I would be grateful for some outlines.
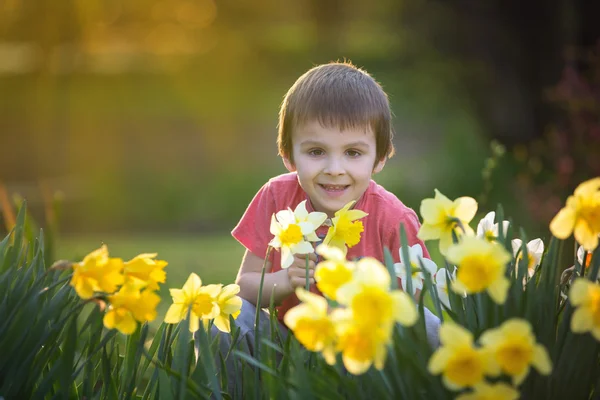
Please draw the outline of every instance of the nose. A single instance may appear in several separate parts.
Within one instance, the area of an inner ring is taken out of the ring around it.
[[[336,176],[343,175],[345,172],[342,161],[337,157],[329,157],[327,161],[327,163],[324,170],[324,173],[332,176]]]

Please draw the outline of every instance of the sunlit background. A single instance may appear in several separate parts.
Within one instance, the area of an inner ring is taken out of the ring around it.
[[[286,91],[300,74],[318,63],[347,59],[371,72],[389,94],[395,116],[397,154],[376,179],[414,209],[437,188],[451,197],[470,195],[479,199],[481,215],[502,203],[507,214],[533,234],[548,235],[547,222],[579,181],[600,174],[600,68],[598,48],[600,10],[597,2],[560,0],[531,2],[511,1],[379,0],[375,1],[307,0],[223,1],[203,0],[0,0],[0,197],[27,199],[29,211],[43,227],[52,198],[60,197],[58,257],[76,259],[106,242],[112,255],[126,258],[141,252],[155,252],[170,262],[168,286],[179,286],[190,271],[196,271],[207,281],[232,282],[244,249],[228,235],[259,187],[270,177],[285,172],[275,146],[278,107]],[[504,156],[493,156],[492,139],[506,147]]]

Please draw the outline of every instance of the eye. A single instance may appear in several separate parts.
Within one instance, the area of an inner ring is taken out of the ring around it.
[[[312,156],[320,156],[324,154],[324,151],[321,149],[312,149],[308,151],[308,154]]]
[[[363,154],[360,151],[352,149],[346,151],[346,154],[352,158],[354,158],[358,157]]]

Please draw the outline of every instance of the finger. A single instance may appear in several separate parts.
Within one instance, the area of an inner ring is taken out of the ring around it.
[[[293,266],[288,269],[288,276],[293,277],[305,277],[306,275],[306,268],[304,267],[293,267]],[[309,268],[308,271],[309,277],[312,277],[314,274],[314,268]]]
[[[303,289],[306,285],[306,278],[294,277],[290,279],[290,283],[293,288],[302,287]],[[309,278],[309,285],[314,285],[315,282],[313,278]]]
[[[305,258],[298,258],[296,257],[292,263],[293,264],[289,268],[293,267],[305,269],[307,263]],[[316,265],[315,262],[309,259],[308,264],[308,268],[313,269],[314,269]]]

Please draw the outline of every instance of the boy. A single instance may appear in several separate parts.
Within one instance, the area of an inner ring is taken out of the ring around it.
[[[350,201],[356,201],[354,207],[370,214],[361,220],[364,225],[361,241],[348,250],[348,259],[370,256],[384,262],[383,248],[387,247],[391,252],[395,262],[399,262],[399,225],[404,224],[409,244],[421,243],[424,256],[430,258],[426,247],[417,237],[420,222],[414,211],[406,207],[397,197],[374,182],[370,177],[382,170],[387,159],[393,155],[391,113],[387,96],[379,84],[367,73],[349,63],[330,63],[312,68],[298,79],[287,93],[281,106],[278,128],[278,150],[289,173],[272,178],[256,194],[232,234],[246,249],[236,281],[240,288],[240,295],[244,300],[241,313],[237,320],[242,336],[253,334],[255,306],[257,302],[261,272],[272,235],[269,230],[272,213],[289,208],[294,209],[300,201],[307,200],[307,211],[322,211],[330,217]],[[273,292],[280,322],[288,310],[299,303],[294,290],[305,285],[305,255],[298,255],[288,269],[281,269],[281,254],[273,248],[267,261],[263,289],[258,306],[267,307]],[[426,310],[426,324],[430,343],[435,347],[438,343],[439,319]],[[313,253],[309,261],[311,291],[318,293],[313,279],[316,257]],[[321,227],[316,233],[323,238],[328,227]]]

